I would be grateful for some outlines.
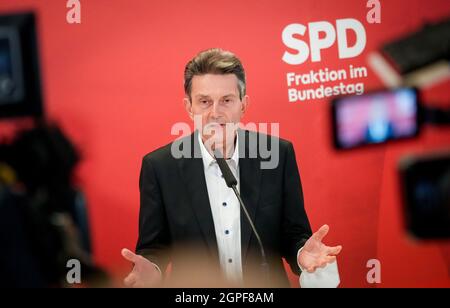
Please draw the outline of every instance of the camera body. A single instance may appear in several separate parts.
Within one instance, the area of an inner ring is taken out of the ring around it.
[[[416,156],[409,156],[402,159],[399,165],[399,172],[401,184],[406,229],[415,237],[421,239],[446,239],[450,238],[450,151]]]

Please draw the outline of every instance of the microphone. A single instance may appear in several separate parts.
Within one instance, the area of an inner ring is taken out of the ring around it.
[[[268,278],[268,265],[266,256],[264,248],[258,232],[257,231],[244,203],[236,186],[237,185],[237,181],[231,170],[223,157],[222,153],[218,150],[214,150],[214,156],[216,160],[221,171],[227,186],[233,189],[234,192],[247,219],[258,242],[262,259],[261,265],[267,278]]]

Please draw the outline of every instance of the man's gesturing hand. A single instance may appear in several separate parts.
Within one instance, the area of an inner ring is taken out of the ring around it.
[[[128,287],[138,288],[153,287],[158,285],[161,281],[161,274],[154,264],[145,258],[139,255],[134,254],[134,253],[127,249],[123,249],[121,253],[124,258],[134,264],[133,270],[131,272],[124,280],[125,285]]]
[[[329,225],[323,225],[319,230],[310,237],[303,247],[298,257],[298,262],[303,269],[310,273],[314,272],[317,268],[321,267],[325,267],[329,263],[336,261],[336,257],[342,249],[342,246],[338,246],[332,247],[327,246],[322,243],[322,239],[325,237],[329,230]]]

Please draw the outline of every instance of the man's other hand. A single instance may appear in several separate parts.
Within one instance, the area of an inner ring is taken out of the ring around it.
[[[324,268],[327,264],[332,263],[336,261],[336,257],[340,252],[342,250],[342,246],[329,247],[322,243],[323,238],[326,236],[329,230],[329,225],[323,225],[319,230],[310,237],[303,247],[298,257],[298,262],[301,267],[310,273],[314,272],[318,268]]]
[[[157,269],[156,265],[151,262],[147,259],[142,256],[138,255],[127,249],[123,249],[121,253],[124,258],[134,264],[133,270],[130,273],[124,280],[125,286],[135,288],[139,288],[154,287],[160,284],[162,279],[161,272]]]

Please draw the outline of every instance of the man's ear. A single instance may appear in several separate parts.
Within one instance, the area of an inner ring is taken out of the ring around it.
[[[248,95],[245,95],[242,99],[241,112],[243,116],[246,112],[249,104],[249,102],[250,99]]]
[[[192,109],[192,105],[190,100],[189,97],[186,96],[183,100],[183,102],[185,106],[185,108],[188,114],[192,121],[194,119]]]

